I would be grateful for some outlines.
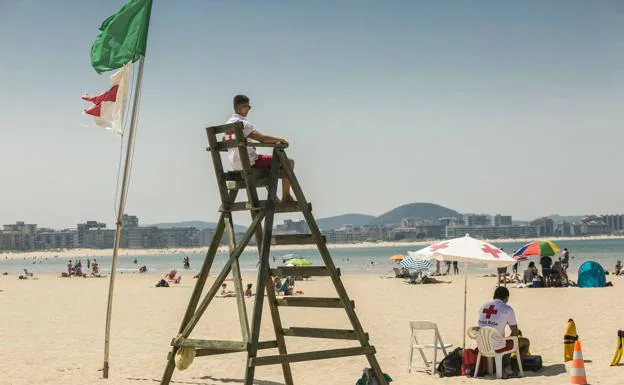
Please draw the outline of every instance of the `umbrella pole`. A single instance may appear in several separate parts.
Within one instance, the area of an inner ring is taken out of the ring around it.
[[[462,348],[465,349],[466,335],[466,324],[467,304],[467,282],[468,276],[467,272],[468,268],[467,269],[468,264],[469,263],[465,262],[464,269],[464,305],[463,326],[462,333],[463,339]]]

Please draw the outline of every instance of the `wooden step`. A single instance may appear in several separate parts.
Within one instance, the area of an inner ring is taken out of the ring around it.
[[[228,190],[235,190],[246,189],[246,183],[243,181],[226,181],[226,186]],[[255,185],[256,189],[257,188],[267,187],[269,183],[268,179],[259,179],[261,180],[256,180]]]
[[[239,211],[247,211],[263,209],[266,207],[267,201],[265,200],[259,200],[259,208],[255,208],[248,202],[236,202],[232,204],[229,210],[230,212]],[[281,213],[302,212],[302,210],[297,202],[292,202],[286,203],[276,202],[275,209],[275,213]],[[308,202],[307,207],[307,211],[312,211],[312,204]],[[225,211],[222,205],[219,210],[221,213]]]
[[[289,245],[312,244],[316,244],[312,234],[282,234],[278,235],[273,235],[271,241],[271,245]],[[321,236],[324,243],[326,242],[326,236]]]
[[[208,340],[192,339],[183,339],[185,338],[177,340],[173,339],[170,345],[180,347],[194,347],[197,349],[207,349],[231,351],[235,352],[238,351],[247,351],[247,343],[239,341]]]
[[[270,270],[272,275],[277,277],[298,276],[308,277],[315,276],[329,276],[329,271],[326,266],[280,266]],[[341,276],[340,269],[336,269],[337,276]]]
[[[283,335],[291,337],[300,337],[317,338],[330,339],[353,340],[359,340],[358,336],[356,332],[352,330],[340,329],[314,328],[304,327],[291,327],[289,328],[283,329]],[[368,339],[368,333],[365,333],[367,341]]]
[[[241,352],[241,350],[227,350],[211,348],[196,348],[195,353],[196,357],[217,355],[224,354]],[[263,341],[258,343],[258,349],[260,350],[265,349],[278,348],[277,341]],[[168,359],[170,358],[171,352],[168,352]]]
[[[289,296],[284,296],[286,297],[281,297],[276,300],[278,306],[305,307],[328,308],[344,308],[342,301],[338,298],[305,297]],[[355,307],[354,301],[350,300],[352,307]]]
[[[251,168],[251,177],[257,179],[265,179],[270,177],[270,169],[264,168]],[[230,171],[228,172],[224,172],[224,179],[227,181],[240,181],[244,182],[245,180],[243,173],[243,171]],[[282,177],[285,175],[281,172],[278,172],[278,177]]]
[[[259,357],[250,358],[249,363],[249,367],[287,363],[327,359],[360,355],[366,355],[375,354],[377,350],[372,346],[364,346],[362,347],[357,347],[337,349],[309,352]]]

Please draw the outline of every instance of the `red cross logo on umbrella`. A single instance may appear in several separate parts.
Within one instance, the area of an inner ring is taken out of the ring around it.
[[[486,319],[490,319],[492,315],[493,315],[497,314],[497,310],[496,310],[494,305],[490,305],[488,308],[484,308],[482,312],[482,313],[486,315]]]
[[[448,247],[449,243],[448,242],[444,242],[442,243],[438,243],[431,246],[430,247],[430,251],[435,252],[441,249],[444,249]]]
[[[491,255],[492,255],[493,258],[500,258],[499,254],[502,252],[502,251],[496,248],[491,247],[489,244],[483,244],[482,251]]]

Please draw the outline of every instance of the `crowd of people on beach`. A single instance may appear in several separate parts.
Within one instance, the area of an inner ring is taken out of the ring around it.
[[[87,259],[87,272],[90,268],[91,272],[90,273],[83,271],[82,266],[81,260],[79,258],[74,264],[71,259],[68,261],[67,268],[66,272],[61,275],[64,277],[86,277],[90,276],[95,277],[100,277],[99,265],[95,258],[92,262],[90,259]]]

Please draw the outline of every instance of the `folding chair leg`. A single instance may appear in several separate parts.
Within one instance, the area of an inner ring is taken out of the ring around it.
[[[413,330],[410,339],[409,349],[408,356],[408,373],[411,373],[411,369],[413,358],[413,341],[414,333]]]
[[[446,350],[445,346],[442,340],[440,335],[438,333],[438,340],[441,348],[444,355],[445,358],[448,354]]]
[[[427,358],[422,348],[418,347],[417,349],[418,349],[422,358],[425,363],[425,365],[428,369],[429,365],[429,363]],[[417,338],[415,334],[412,341],[416,343],[418,345],[420,345],[420,343]]]
[[[434,343],[433,362],[433,366],[431,374],[435,376],[436,370],[437,353],[438,347],[438,343],[437,341],[439,337],[437,331],[436,332],[434,338]]]

